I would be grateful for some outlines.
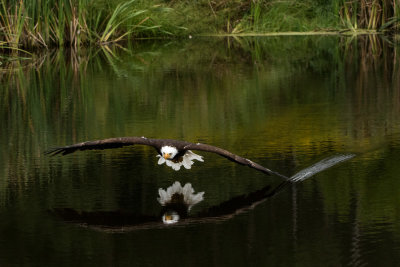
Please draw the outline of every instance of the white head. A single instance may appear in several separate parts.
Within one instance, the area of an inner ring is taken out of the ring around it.
[[[162,220],[164,224],[172,224],[177,223],[180,219],[180,217],[178,213],[174,211],[166,211],[162,216]]]
[[[166,159],[172,159],[178,154],[178,150],[174,147],[170,146],[163,146],[161,149],[161,153],[163,158]]]

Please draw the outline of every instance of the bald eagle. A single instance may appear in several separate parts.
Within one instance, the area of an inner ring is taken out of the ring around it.
[[[177,171],[182,166],[189,170],[193,164],[193,160],[203,161],[203,157],[192,152],[192,150],[203,151],[215,153],[228,159],[236,163],[250,167],[269,175],[276,175],[283,178],[288,179],[287,177],[262,166],[248,159],[239,156],[221,148],[205,144],[197,143],[191,143],[186,141],[167,139],[154,139],[143,137],[119,137],[92,141],[88,141],[62,147],[53,148],[47,151],[46,154],[55,155],[59,154],[66,155],[74,152],[78,150],[108,149],[134,145],[145,145],[153,147],[157,150],[159,159],[158,164],[165,164]]]

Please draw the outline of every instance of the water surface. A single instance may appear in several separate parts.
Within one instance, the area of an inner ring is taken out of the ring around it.
[[[395,44],[371,37],[348,38],[333,36],[227,39],[147,42],[128,45],[127,50],[112,46],[108,49],[94,48],[84,51],[54,51],[38,56],[32,61],[4,62],[1,72],[0,111],[0,171],[0,264],[6,266],[69,266],[73,265],[138,266],[166,265],[176,258],[181,266],[213,265],[250,266],[328,265],[333,266],[395,265],[399,260],[400,235],[399,226],[400,182],[398,178],[400,154],[400,80],[398,48]],[[285,186],[253,207],[232,215],[210,220],[199,220],[183,225],[129,228],[96,227],[72,222],[55,215],[52,211],[67,209],[80,214],[95,214],[102,225],[108,215],[121,216],[130,215],[158,217],[162,208],[157,200],[159,188],[167,188],[177,181],[192,184],[196,192],[204,192],[204,200],[192,208],[190,215],[196,217],[241,197],[252,196],[264,187],[272,193],[283,180],[278,177],[270,177],[212,154],[202,153],[206,162],[196,162],[190,170],[181,169],[178,173],[164,165],[158,167],[155,149],[139,146],[112,150],[79,152],[66,156],[49,157],[44,155],[46,149],[78,142],[118,136],[138,136],[179,139],[216,145],[248,158],[279,173],[290,176],[322,159],[343,153],[355,153],[356,157],[313,176],[304,181]]]

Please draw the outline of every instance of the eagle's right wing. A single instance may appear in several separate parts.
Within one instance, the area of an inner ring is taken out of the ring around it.
[[[74,152],[78,150],[99,150],[117,148],[125,146],[135,145],[135,144],[152,146],[158,148],[158,140],[150,139],[143,137],[121,137],[117,138],[112,138],[92,141],[88,141],[75,144],[67,146],[53,148],[45,152],[46,154],[55,155],[59,154],[66,155]]]

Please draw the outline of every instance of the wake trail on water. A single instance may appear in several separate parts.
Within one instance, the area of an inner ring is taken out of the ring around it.
[[[346,161],[356,156],[354,155],[356,154],[339,154],[341,155],[337,155],[330,157],[326,158],[314,164],[309,167],[298,172],[292,176],[288,179],[291,182],[298,182],[303,181],[308,178],[335,165],[342,162]]]

